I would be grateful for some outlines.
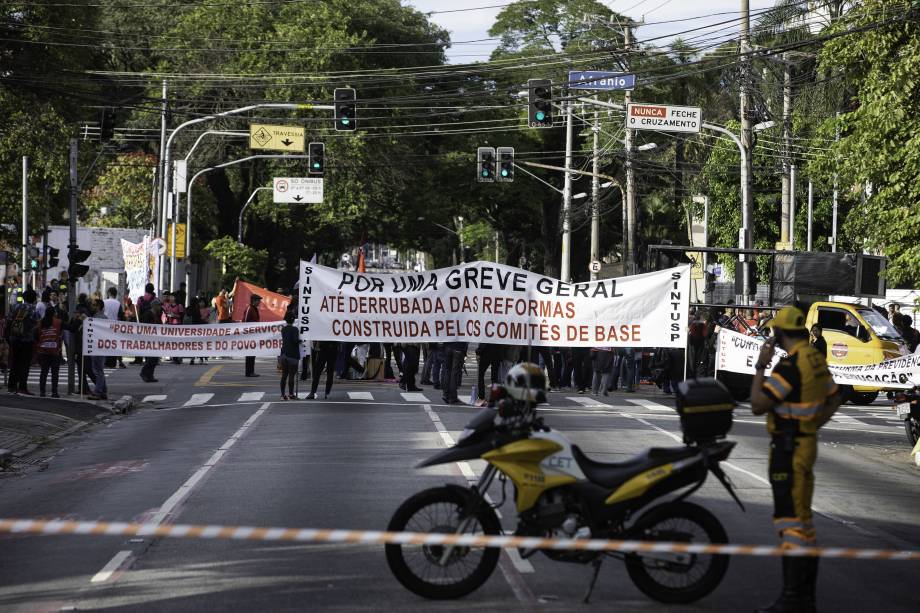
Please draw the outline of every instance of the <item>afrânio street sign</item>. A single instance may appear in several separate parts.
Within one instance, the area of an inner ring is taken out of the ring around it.
[[[617,72],[603,71],[569,71],[568,76],[568,89],[573,90],[601,90],[605,91],[622,90],[634,90],[636,78],[634,74],[626,74]]]
[[[250,148],[258,150],[272,150],[288,152],[304,152],[305,148],[304,128],[297,126],[286,126],[259,124],[250,124]]]
[[[671,106],[656,104],[630,103],[627,108],[626,128],[641,130],[652,130],[670,132],[676,132],[699,133],[702,125],[702,115],[700,107]]]
[[[323,178],[295,177],[291,178],[273,178],[273,203],[290,203],[294,204],[311,203],[321,203],[323,199]]]

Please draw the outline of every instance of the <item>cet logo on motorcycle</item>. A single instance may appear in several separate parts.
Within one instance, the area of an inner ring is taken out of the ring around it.
[[[592,460],[562,434],[550,428],[538,414],[538,404],[546,402],[544,374],[532,364],[513,367],[504,386],[492,386],[489,405],[473,417],[454,447],[443,450],[419,464],[419,468],[481,458],[488,465],[476,484],[468,487],[452,484],[421,491],[404,502],[393,515],[387,530],[470,535],[503,535],[496,509],[505,502],[507,481],[512,483],[517,516],[516,536],[567,539],[623,539],[700,544],[721,544],[729,542],[722,524],[710,511],[687,500],[712,473],[744,509],[719,463],[727,459],[736,443],[724,439],[731,427],[734,402],[724,385],[712,379],[690,380],[678,385],[677,405],[685,446],[648,449],[626,461],[611,463]],[[552,560],[593,566],[588,595],[593,589],[603,560],[608,557],[624,560],[631,581],[649,597],[665,603],[690,603],[703,597],[720,585],[730,561],[727,555],[683,554],[656,552],[617,553],[574,550],[540,550]],[[500,549],[469,546],[390,544],[385,546],[387,561],[396,578],[410,591],[431,599],[459,598],[475,590],[489,578],[497,565]],[[501,488],[501,501],[491,504],[484,495],[497,480]],[[536,554],[536,549],[519,550],[522,559]]]

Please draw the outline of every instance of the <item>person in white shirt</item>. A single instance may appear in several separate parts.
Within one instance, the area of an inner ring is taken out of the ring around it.
[[[107,297],[103,302],[103,311],[107,319],[115,321],[124,320],[124,313],[122,305],[117,297],[118,293],[114,286],[107,289]],[[117,358],[111,358],[108,360],[110,367],[114,367],[117,359],[118,368],[125,368],[122,356],[117,356]]]

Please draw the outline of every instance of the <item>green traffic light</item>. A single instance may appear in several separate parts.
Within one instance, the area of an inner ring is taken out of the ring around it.
[[[490,174],[488,170],[484,169],[482,172],[482,176],[485,177],[489,177]]]
[[[537,111],[535,115],[537,121],[542,121],[545,119],[545,113],[542,111]]]
[[[313,165],[313,166],[315,169],[319,169],[321,166],[322,165],[318,162],[314,162]]]
[[[341,118],[341,123],[344,125],[348,125],[350,124],[350,120],[347,118]]]
[[[501,174],[503,177],[507,177],[509,174],[508,170],[504,169],[501,172]]]

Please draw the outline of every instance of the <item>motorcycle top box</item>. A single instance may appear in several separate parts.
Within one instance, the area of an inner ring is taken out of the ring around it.
[[[691,445],[706,444],[725,437],[732,427],[733,413],[735,402],[727,388],[720,382],[712,378],[685,380],[677,386],[676,404],[679,415],[685,443]]]

